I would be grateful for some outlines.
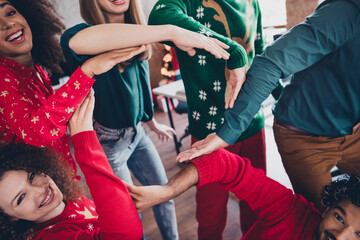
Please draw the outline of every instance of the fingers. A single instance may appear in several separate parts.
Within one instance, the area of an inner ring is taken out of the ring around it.
[[[208,38],[204,36],[202,36],[205,42],[206,40],[207,44],[205,44],[205,48],[204,49],[211,53],[217,58],[221,59],[221,58],[226,60],[229,59],[230,54],[221,46],[225,46],[224,45],[228,47],[226,44],[222,43],[220,45],[220,41],[217,40],[213,38]]]
[[[215,38],[210,37],[211,40],[213,41],[222,48],[225,49],[229,49],[229,46],[219,40]]]
[[[188,49],[187,54],[192,57],[193,56],[196,54],[196,50],[193,48],[189,50]]]
[[[177,155],[176,160],[180,163],[186,161],[191,160],[204,154],[205,154],[204,150],[195,148],[192,148],[192,149],[182,152]]]

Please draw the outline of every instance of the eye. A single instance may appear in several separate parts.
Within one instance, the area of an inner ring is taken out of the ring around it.
[[[344,220],[342,218],[338,213],[334,213],[335,218],[341,223],[344,224]]]
[[[24,198],[26,194],[21,194],[23,195],[20,195],[19,199],[18,197],[17,205],[20,205]]]
[[[5,15],[9,17],[15,15],[16,13],[16,11],[14,10],[12,10],[10,11]]]
[[[30,185],[32,183],[34,178],[36,174],[34,173],[30,173],[29,178]]]

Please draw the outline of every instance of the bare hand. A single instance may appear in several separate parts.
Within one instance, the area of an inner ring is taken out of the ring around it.
[[[129,191],[131,196],[132,197],[136,208],[138,212],[142,212],[149,208],[153,207],[153,206],[167,201],[171,199],[171,195],[169,191],[170,189],[166,186],[155,185],[151,186],[142,186],[140,187],[132,185],[125,183],[125,184]]]
[[[210,134],[204,139],[197,142],[192,145],[192,149],[179,153],[176,159],[178,162],[182,162],[190,160],[203,155],[208,154],[219,149],[226,148],[224,147],[230,146],[213,132],[212,134]]]
[[[214,38],[210,38],[205,36],[201,34],[177,27],[174,32],[174,36],[172,40],[175,45],[180,49],[188,53],[189,56],[194,56],[196,52],[195,48],[203,49],[209,52],[219,59],[225,59],[225,60],[229,59],[230,54],[224,49],[229,49],[229,46],[222,42]]]
[[[117,64],[124,61],[128,60],[150,48],[148,45],[143,45],[139,47],[134,47],[114,50],[104,53],[98,55],[89,59],[81,66],[81,70],[88,76],[92,78],[94,75],[98,75],[106,72],[113,68]]]
[[[92,90],[75,111],[69,121],[69,125],[70,135],[72,136],[80,132],[86,131],[93,130],[93,123],[92,119],[94,107],[95,100],[94,95],[94,91]]]
[[[158,140],[159,139],[164,142],[170,140],[168,139],[172,139],[172,135],[176,135],[176,133],[174,129],[165,125],[159,123],[154,119],[150,120],[152,121],[147,122],[148,127],[149,125],[150,130],[154,131],[158,136]]]
[[[225,100],[225,109],[232,108],[237,97],[241,89],[241,88],[245,81],[246,77],[246,71],[247,65],[241,68],[237,68],[232,70],[229,70],[229,78],[228,83],[231,87],[231,91],[230,93]]]

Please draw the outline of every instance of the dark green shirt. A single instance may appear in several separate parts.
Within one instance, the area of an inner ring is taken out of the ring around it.
[[[102,125],[109,128],[116,129],[130,127],[134,127],[141,121],[150,121],[153,117],[153,105],[149,77],[148,61],[140,61],[134,60],[121,74],[116,66],[109,71],[103,74],[95,76],[96,81],[93,87],[95,91],[95,98],[96,96],[94,115],[95,120]],[[71,71],[73,71],[84,62],[94,56],[84,55],[77,55],[70,49],[69,44],[70,38],[83,29],[92,26],[84,23],[75,26],[65,31],[61,38],[61,45]]]

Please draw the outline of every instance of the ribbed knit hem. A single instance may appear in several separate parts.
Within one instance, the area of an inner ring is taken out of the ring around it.
[[[206,184],[213,182],[212,176],[212,172],[211,167],[208,160],[204,159],[204,157],[208,157],[209,155],[205,156],[203,156],[191,161],[193,163],[194,163],[197,169],[199,176],[199,180],[197,186],[198,187],[200,187]]]
[[[227,61],[227,66],[229,70],[234,70],[232,69],[240,68],[245,66],[247,62],[247,55],[244,49],[244,48],[239,45],[240,46],[236,48],[229,54],[231,54],[229,59]]]
[[[80,132],[76,134],[71,137],[72,143],[75,149],[81,151],[84,149],[89,149],[89,147],[93,148],[94,146],[98,146],[99,143],[95,132],[94,130],[88,130],[90,131],[86,131]]]

